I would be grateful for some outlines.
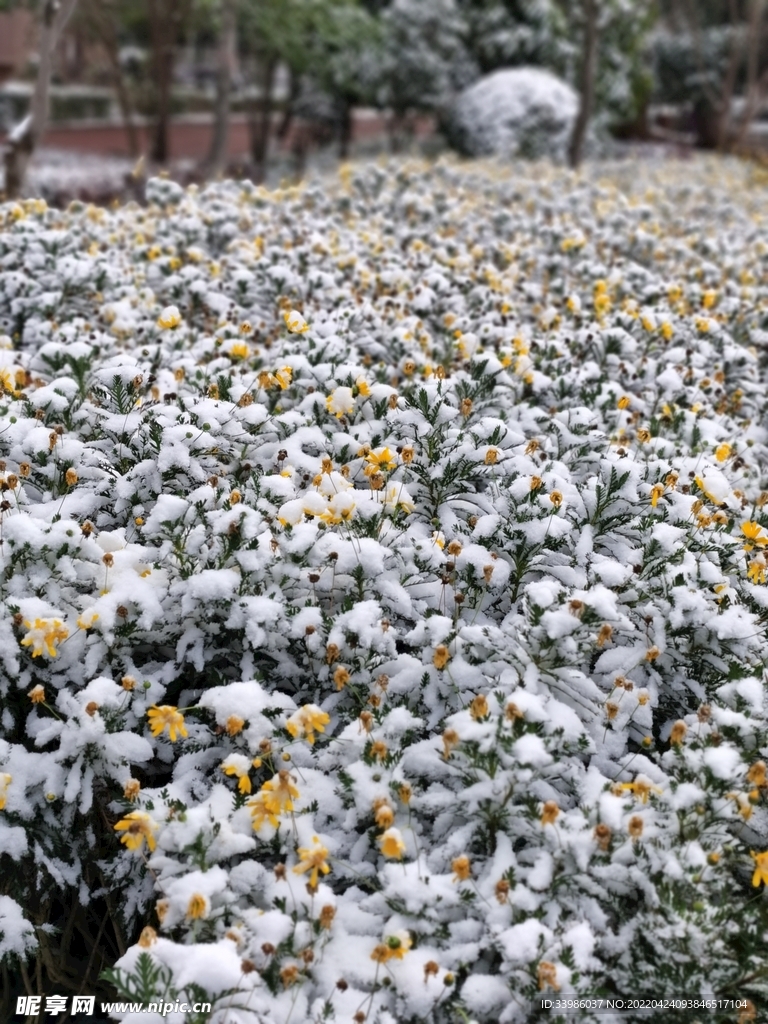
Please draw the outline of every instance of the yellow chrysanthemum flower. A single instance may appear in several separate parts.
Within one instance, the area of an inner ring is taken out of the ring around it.
[[[350,495],[342,493],[334,495],[326,510],[318,516],[321,520],[329,525],[337,525],[343,522],[348,522],[353,518],[356,504]]]
[[[594,296],[594,307],[595,313],[598,317],[602,317],[610,311],[612,307],[612,302],[610,296],[605,292],[600,292]]]
[[[747,574],[750,581],[756,584],[764,584],[766,581],[766,574],[768,567],[763,556],[761,555],[749,562]]]
[[[413,944],[411,937],[407,931],[401,931],[387,936],[384,940],[384,944],[387,948],[388,954],[388,959],[401,959],[409,950]]]
[[[396,456],[389,447],[380,447],[369,452],[366,457],[366,461],[373,467],[375,471],[391,471],[395,469],[397,465]]]
[[[24,387],[27,379],[27,373],[22,367],[16,367],[14,370],[7,368],[0,369],[0,392],[6,392],[17,398],[21,396],[23,391],[19,390]]]
[[[300,313],[296,310],[286,311],[283,315],[284,321],[289,332],[294,333],[304,333],[309,330],[309,325]]]
[[[0,810],[4,810],[7,799],[7,791],[12,779],[11,773],[0,773]]]
[[[354,412],[355,406],[354,396],[351,388],[343,386],[335,389],[326,399],[326,406],[327,410],[338,418],[341,418]]]
[[[157,941],[157,933],[155,929],[150,926],[146,926],[142,931],[138,940],[138,944],[141,948],[148,949]]]
[[[406,845],[399,829],[393,827],[386,830],[378,839],[382,854],[386,857],[394,859],[401,859],[406,850]]]
[[[751,856],[755,862],[755,868],[752,880],[752,886],[757,887],[762,883],[768,886],[768,851],[757,853],[750,851]]]
[[[181,316],[179,311],[175,304],[164,308],[158,318],[157,325],[162,329],[173,329],[177,327],[181,324]]]
[[[738,792],[730,792],[726,794],[726,798],[734,800],[739,814],[746,822],[752,817],[753,807],[748,795]]]
[[[560,809],[556,802],[551,800],[545,802],[543,808],[540,820],[542,825],[554,824],[560,813]]]
[[[327,861],[329,854],[328,849],[321,845],[318,837],[313,835],[313,846],[309,848],[298,848],[298,854],[300,861],[292,870],[299,875],[311,870],[310,884],[313,888],[317,888],[319,873],[326,875],[331,871]]]
[[[393,510],[401,510],[407,515],[412,513],[415,509],[415,505],[408,494],[403,485],[393,485],[388,488],[385,494],[384,503],[387,508]]]
[[[175,706],[165,706],[152,706],[147,712],[150,730],[154,738],[161,735],[167,727],[171,742],[175,742],[179,734],[186,739],[188,735],[183,715]]]
[[[243,341],[238,341],[233,344],[229,350],[229,354],[232,359],[243,360],[249,358],[251,351],[250,346]]]
[[[86,631],[92,628],[95,623],[99,618],[99,614],[92,611],[88,611],[81,614],[77,619],[78,628]]]
[[[647,803],[649,794],[653,792],[657,793],[661,793],[662,789],[646,780],[639,777],[634,782],[628,783],[620,783],[619,789],[625,791],[629,791],[639,799],[641,803]]]
[[[466,855],[460,855],[452,860],[451,866],[454,873],[453,882],[470,880],[471,876],[471,863],[470,858]]]
[[[763,529],[757,522],[751,521],[741,525],[742,532],[750,543],[744,545],[744,550],[752,550],[755,544],[762,547],[768,544],[768,537],[763,533]]]
[[[235,776],[238,780],[238,790],[244,794],[250,794],[252,789],[249,773],[251,762],[249,758],[243,755],[237,754],[232,754],[221,763],[221,768],[227,776]]]
[[[242,730],[245,724],[244,720],[238,716],[234,715],[230,715],[226,721],[225,728],[228,735],[233,736],[239,734]]]
[[[305,736],[310,745],[314,744],[316,732],[323,733],[331,717],[314,704],[309,704],[301,707],[286,720],[286,729],[294,739]]]
[[[126,832],[119,839],[129,850],[136,852],[140,851],[146,839],[150,852],[154,852],[157,844],[153,833],[157,831],[158,825],[147,812],[137,810],[129,813],[114,826],[114,830]]]
[[[719,486],[719,481],[712,483],[708,483],[703,476],[697,475],[694,481],[698,487],[704,494],[707,499],[713,504],[719,506],[723,504],[724,500],[727,495],[723,493],[723,489]]]
[[[140,782],[137,779],[129,778],[124,785],[124,797],[131,802],[135,802],[140,792],[141,788]]]
[[[299,798],[299,792],[292,780],[290,773],[286,769],[282,769],[271,779],[266,781],[262,786],[260,792],[263,796],[264,805],[272,815],[293,811],[293,800]]]
[[[191,920],[203,918],[207,916],[210,907],[210,903],[207,897],[199,893],[195,893],[191,897],[187,908],[186,917]]]
[[[252,826],[254,831],[258,831],[266,821],[276,829],[279,824],[279,819],[277,814],[272,808],[272,803],[267,804],[270,794],[259,791],[248,803],[252,819]]]
[[[25,620],[24,624],[28,631],[27,635],[21,642],[21,646],[33,646],[32,657],[36,658],[46,652],[50,658],[56,657],[58,653],[55,645],[69,636],[69,631],[59,619],[44,619],[36,618],[33,623]]]

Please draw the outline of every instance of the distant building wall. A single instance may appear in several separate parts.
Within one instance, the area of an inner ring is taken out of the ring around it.
[[[27,62],[31,50],[34,33],[34,18],[30,11],[23,9],[19,9],[0,14],[0,82],[4,81],[23,70]]]
[[[92,121],[61,123],[49,123],[42,140],[42,146],[79,152],[118,156],[127,156],[129,151],[125,128],[121,123]],[[170,125],[169,138],[171,160],[185,158],[200,159],[208,152],[213,124],[212,117],[204,115],[190,115],[173,119]],[[378,111],[367,109],[355,109],[353,116],[353,140],[358,143],[380,139],[385,135],[387,128],[386,116]],[[249,135],[246,117],[241,114],[231,114],[228,141],[229,158],[245,157],[249,150]],[[435,131],[434,118],[424,116],[416,119],[414,126],[416,137],[423,138]],[[142,122],[137,125],[141,148],[145,150],[149,149],[150,126]],[[291,132],[280,148],[290,148],[302,123],[301,119],[295,119]],[[273,117],[273,129],[278,125],[279,116]]]

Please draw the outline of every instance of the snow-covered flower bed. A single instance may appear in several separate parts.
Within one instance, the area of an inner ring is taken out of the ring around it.
[[[100,907],[91,969],[103,967],[105,942],[124,952],[111,976],[119,992],[141,999],[212,999],[210,1016],[170,1012],[165,1020],[225,1023],[533,1021],[532,1000],[558,997],[743,998],[765,1011],[768,858],[766,677],[768,596],[768,458],[764,354],[768,294],[765,189],[742,165],[694,162],[645,170],[618,166],[588,180],[544,167],[345,167],[339,180],[275,194],[231,181],[196,192],[156,178],[147,184],[148,207],[47,209],[37,201],[0,207],[0,410],[2,605],[0,624],[0,957],[11,975],[71,985],[65,954],[76,907]]]

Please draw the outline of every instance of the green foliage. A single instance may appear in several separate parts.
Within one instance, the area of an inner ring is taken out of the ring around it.
[[[355,0],[265,0],[260,4],[241,3],[239,11],[241,45],[247,52],[259,54],[262,60],[277,59],[297,74],[301,74],[317,83],[323,90],[332,95],[359,93],[362,66],[361,57],[366,47],[375,45],[378,35],[376,20]]]

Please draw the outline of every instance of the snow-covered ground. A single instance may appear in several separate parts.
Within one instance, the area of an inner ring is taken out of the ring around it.
[[[20,995],[19,958],[37,958],[48,991],[61,991],[45,965],[66,962],[67,911],[101,923],[99,950],[129,946],[111,980],[136,998],[212,998],[214,1023],[534,1021],[534,998],[743,998],[768,1011],[763,969],[768,917],[768,729],[765,706],[768,515],[765,355],[768,290],[764,173],[739,162],[700,160],[596,165],[579,176],[544,165],[375,164],[343,167],[338,177],[274,193],[235,181],[185,191],[167,179],[148,182],[146,207],[48,209],[38,200],[0,207],[0,409],[2,610],[0,614],[0,836],[4,894],[0,900],[0,954]],[[584,1008],[571,1021],[633,1020]],[[160,1015],[125,1013],[124,1022],[159,1024]],[[196,1020],[173,1010],[165,1021]]]
[[[36,151],[30,166],[26,191],[30,195],[43,197],[50,205],[65,206],[74,199],[105,204],[118,199],[142,198],[141,185],[134,172],[145,173],[146,164],[124,158],[43,147]],[[676,154],[676,148],[660,144],[611,142],[606,144],[613,161],[654,162],[665,161]],[[310,175],[335,175],[340,164],[336,145],[328,145],[308,152],[305,172]],[[273,152],[269,162],[267,180],[269,187],[278,188],[283,182],[292,180],[296,173],[296,160],[290,153],[278,150]],[[387,141],[383,137],[363,140],[352,145],[353,158],[386,158]],[[188,159],[173,162],[169,175],[175,180],[185,182],[196,175],[195,161]],[[412,141],[412,146],[417,153],[425,149],[436,154],[444,150],[445,142],[439,134],[429,138]]]

